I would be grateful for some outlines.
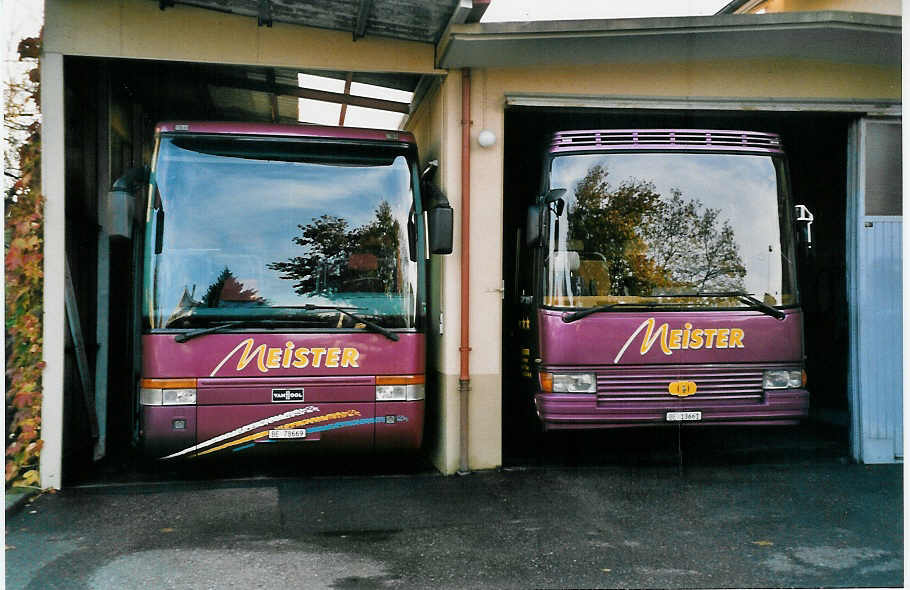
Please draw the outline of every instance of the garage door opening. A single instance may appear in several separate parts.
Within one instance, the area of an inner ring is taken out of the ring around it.
[[[107,199],[112,183],[133,168],[150,165],[155,125],[163,121],[205,121],[281,123],[308,122],[332,126],[364,126],[369,120],[374,127],[396,129],[429,80],[421,75],[350,72],[318,72],[297,69],[94,58],[66,57],[64,61],[65,109],[66,258],[72,281],[70,315],[74,329],[67,331],[64,382],[64,484],[72,485],[129,471],[140,461],[133,443],[138,429],[136,403],[139,368],[139,309],[142,296],[138,288],[139,253],[128,238],[108,234],[105,226]],[[136,218],[142,217],[145,195],[136,183]],[[387,116],[378,120],[369,114],[383,113]]]
[[[684,428],[683,446],[690,449],[709,449],[725,444],[741,450],[779,448],[782,456],[795,444],[815,455],[846,456],[848,445],[848,410],[847,387],[848,343],[847,289],[845,276],[846,238],[848,130],[857,117],[840,113],[794,112],[573,109],[508,107],[505,114],[504,212],[504,268],[507,294],[516,294],[516,252],[525,247],[521,238],[527,208],[539,194],[544,151],[550,135],[555,131],[579,129],[724,129],[779,133],[789,160],[794,203],[806,204],[816,217],[812,227],[815,260],[800,266],[798,284],[804,318],[806,367],[811,398],[810,418],[798,427],[754,427]],[[653,456],[662,454],[675,461],[678,448],[676,428],[594,431],[580,435],[546,433],[543,444],[535,431],[536,424],[528,395],[518,390],[521,361],[516,336],[520,320],[515,297],[506,296],[503,319],[503,454],[506,465],[538,460],[562,444],[563,457],[573,461],[586,452],[614,457],[619,461],[630,446]]]

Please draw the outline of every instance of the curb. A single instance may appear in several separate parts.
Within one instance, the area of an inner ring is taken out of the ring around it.
[[[5,512],[6,518],[16,513],[20,510],[32,499],[40,493],[38,490],[31,490],[20,492],[6,490],[5,497],[6,507]]]

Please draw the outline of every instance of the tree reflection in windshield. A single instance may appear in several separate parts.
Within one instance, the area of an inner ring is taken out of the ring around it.
[[[623,182],[614,190],[607,181],[608,172],[602,167],[595,164],[575,188],[575,201],[568,206],[568,239],[570,246],[567,250],[580,250],[591,253],[583,258],[599,262],[605,272],[601,274],[600,281],[580,285],[579,293],[632,293],[649,292],[652,286],[666,284],[665,274],[647,254],[647,247],[637,229],[648,219],[654,219],[652,213],[660,198],[652,184],[632,180]],[[584,244],[584,248],[572,248],[580,244]]]
[[[256,289],[249,289],[235,277],[226,265],[214,283],[209,286],[203,296],[202,305],[209,308],[227,306],[268,305],[268,301],[258,295]]]
[[[161,137],[151,189],[161,198],[151,201],[146,229],[143,296],[144,324],[152,330],[179,325],[207,326],[210,322],[253,318],[271,321],[295,314],[307,317],[306,326],[295,316],[295,327],[303,329],[348,329],[353,322],[339,323],[337,312],[306,310],[290,312],[308,306],[345,306],[387,328],[414,328],[421,288],[418,263],[409,259],[405,229],[409,213],[415,206],[410,149],[402,146],[263,137],[247,138],[228,136]]]
[[[673,190],[669,199],[658,201],[639,230],[657,265],[667,278],[667,288],[688,292],[715,292],[742,291],[746,270],[741,257],[733,228],[728,220],[719,223],[719,209],[704,207],[699,199],[685,199],[679,190]]]
[[[777,214],[783,198],[777,191],[775,168],[768,158],[747,160],[728,156],[681,154],[572,155],[554,159],[551,187],[569,187],[563,216],[551,216],[547,279],[548,305],[583,307],[659,296],[704,293],[755,292],[771,306],[791,302],[796,298],[791,286],[792,263],[783,253],[790,250],[789,238]],[[673,298],[676,303],[716,306],[741,306],[737,298]],[[712,182],[710,174],[719,171],[741,180],[741,186]],[[618,175],[619,183],[609,182]]]
[[[728,221],[718,222],[718,209],[704,208],[699,199],[688,199],[676,188],[667,200],[656,192],[654,183],[635,179],[623,180],[615,189],[607,182],[608,172],[601,165],[594,165],[576,186],[574,202],[568,208],[568,225],[567,246],[584,244],[578,265],[602,266],[600,283],[592,276],[586,281],[582,271],[577,278],[578,294],[646,295],[669,293],[742,290],[745,271],[732,228]]]
[[[269,269],[279,271],[282,279],[295,281],[292,288],[300,295],[328,294],[348,292],[398,293],[399,274],[398,265],[401,229],[398,221],[394,219],[388,202],[381,201],[375,211],[375,217],[368,224],[352,228],[345,218],[325,214],[304,225],[298,225],[301,234],[292,238],[293,243],[303,248],[304,253],[284,261],[276,261],[266,265]]]

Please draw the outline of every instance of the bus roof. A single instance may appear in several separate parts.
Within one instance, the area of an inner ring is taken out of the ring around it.
[[[549,149],[550,153],[605,151],[695,151],[765,153],[783,154],[783,149],[780,137],[772,133],[725,130],[671,129],[606,129],[602,130],[578,130],[554,132]]]
[[[383,141],[395,141],[413,144],[415,140],[411,133],[403,131],[313,125],[309,124],[282,124],[226,122],[178,121],[159,122],[155,130],[156,134],[168,133],[217,134],[320,138]]]

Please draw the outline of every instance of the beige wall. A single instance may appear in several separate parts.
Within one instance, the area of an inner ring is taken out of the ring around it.
[[[492,69],[486,74],[487,116],[495,118],[493,111],[501,110],[503,96],[508,93],[544,93],[584,95],[675,97],[696,98],[758,98],[850,100],[867,99],[901,99],[900,68],[894,68],[795,60],[753,60],[691,61],[675,63],[616,64],[599,67],[581,66]]]
[[[901,0],[765,0],[757,3],[747,3],[737,12],[746,13],[755,13],[763,9],[766,13],[782,12],[811,11],[823,11],[830,10],[873,13],[901,16]]]
[[[453,90],[455,86],[440,80],[427,95],[407,122],[407,128],[415,135],[420,151],[421,164],[436,158],[440,164],[435,181],[445,193],[455,210],[455,253],[449,256],[433,256],[430,269],[430,307],[428,313],[428,378],[431,384],[428,390],[425,448],[436,467],[444,473],[454,473],[459,467],[459,400],[457,386],[457,360],[445,346],[446,338],[458,333],[458,300],[457,282],[453,283],[451,275],[458,280],[458,238],[460,230],[460,204],[458,122],[460,98]],[[455,381],[454,388],[451,383],[454,375]]]
[[[455,245],[453,254],[445,257],[434,256],[431,277],[430,341],[431,367],[437,387],[436,398],[427,404],[435,408],[428,415],[428,433],[438,433],[437,440],[427,437],[427,448],[434,463],[443,473],[453,473],[459,468],[461,435],[460,430],[461,393],[459,389],[461,300],[460,286],[462,197],[461,188],[461,74],[455,70],[439,83],[409,120],[407,126],[416,136],[423,161],[438,158],[441,166],[436,179],[455,210]],[[500,190],[493,201],[486,201],[473,192],[490,177],[501,187],[501,160],[490,159],[474,140],[484,122],[484,82],[475,80],[472,85],[472,102],[481,119],[473,117],[472,134],[471,235],[470,276],[471,388],[467,399],[469,408],[468,465],[471,469],[489,469],[501,465],[501,361],[500,356],[501,278],[501,245],[498,239],[502,232]],[[439,334],[441,313],[443,334]]]
[[[432,44],[393,40],[369,36],[354,42],[350,32],[333,31],[274,23],[274,27],[258,27],[256,18],[221,13],[179,4],[161,12],[157,2],[146,0],[46,0],[45,52],[72,55],[151,59],[351,71],[438,73],[434,65],[434,48]]]

